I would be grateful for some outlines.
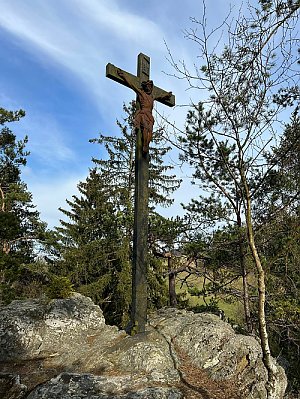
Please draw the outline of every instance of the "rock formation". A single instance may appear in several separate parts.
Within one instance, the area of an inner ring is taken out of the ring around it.
[[[195,314],[191,312],[169,308],[163,309],[150,316],[146,333],[130,336],[114,327],[106,325],[102,312],[90,299],[76,293],[70,299],[15,301],[0,310],[0,398],[5,399],[134,399],[176,399],[185,398],[220,399],[266,399],[265,383],[267,376],[262,360],[260,345],[257,338],[236,334],[230,325],[211,314]],[[276,399],[282,399],[286,386],[286,377],[279,365]]]

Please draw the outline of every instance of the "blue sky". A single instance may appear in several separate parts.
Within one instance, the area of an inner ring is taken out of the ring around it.
[[[61,214],[57,207],[66,207],[65,200],[75,194],[78,182],[86,178],[92,157],[101,158],[100,147],[89,143],[88,139],[97,137],[99,132],[113,135],[119,132],[114,120],[122,117],[122,104],[134,98],[134,93],[105,77],[105,65],[110,62],[132,73],[136,73],[136,60],[138,53],[143,52],[151,57],[151,76],[155,84],[175,94],[177,104],[187,104],[195,94],[186,91],[186,84],[164,73],[173,73],[167,59],[166,43],[176,57],[190,63],[197,57],[195,47],[184,39],[183,30],[191,26],[190,17],[202,18],[202,2],[191,0],[180,1],[176,0],[153,1],[118,0],[0,0],[0,46],[1,50],[0,79],[0,106],[12,110],[23,108],[26,112],[26,117],[12,128],[19,138],[29,135],[28,149],[31,153],[22,178],[27,184],[43,220],[51,227],[58,225]],[[209,20],[216,25],[223,20],[229,6],[228,0],[207,0],[207,15]],[[170,109],[159,105],[158,110],[182,126],[186,110],[181,107]],[[176,196],[176,205],[190,197],[190,184],[186,181],[183,188]]]

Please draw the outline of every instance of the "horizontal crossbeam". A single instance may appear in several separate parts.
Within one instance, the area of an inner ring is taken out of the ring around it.
[[[117,67],[110,63],[109,62],[106,66],[106,77],[107,77],[127,87],[129,87],[127,83],[119,76],[117,72],[118,70],[122,70],[127,77],[132,83],[141,88],[141,83],[138,77],[123,70]],[[153,97],[163,104],[172,107],[175,105],[175,96],[173,95],[169,98],[161,100],[158,98],[161,97],[167,96],[168,92],[158,87],[154,86],[153,89]]]

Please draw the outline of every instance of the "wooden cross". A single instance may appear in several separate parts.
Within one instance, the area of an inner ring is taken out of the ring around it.
[[[141,128],[136,128],[135,178],[135,194],[134,217],[133,249],[132,278],[132,305],[130,331],[139,333],[144,332],[147,319],[147,262],[148,220],[148,192],[149,170],[149,153],[143,150],[143,140]],[[142,91],[142,82],[148,81],[150,77],[150,58],[141,53],[138,55],[137,70],[137,76],[131,74],[116,67],[109,63],[106,67],[106,77],[107,77],[129,88],[137,87]],[[158,101],[166,105],[171,107],[175,105],[175,95],[170,96],[168,92],[153,85],[152,96]],[[141,109],[139,95],[137,95],[137,111]]]

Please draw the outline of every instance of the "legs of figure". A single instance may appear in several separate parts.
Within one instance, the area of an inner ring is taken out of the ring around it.
[[[143,152],[146,153],[149,151],[149,144],[152,138],[152,130],[142,128],[143,144]]]
[[[149,151],[149,144],[152,138],[154,121],[153,117],[151,113],[140,110],[141,111],[138,111],[135,117],[135,126],[136,128],[140,128],[142,133],[143,148],[143,152],[146,153]]]

